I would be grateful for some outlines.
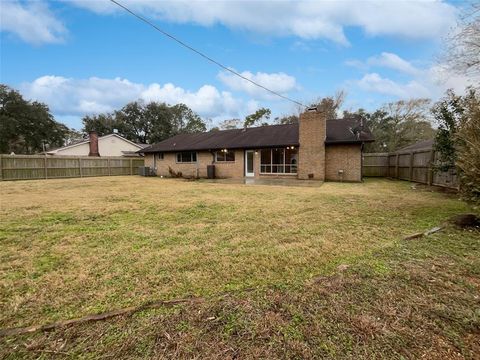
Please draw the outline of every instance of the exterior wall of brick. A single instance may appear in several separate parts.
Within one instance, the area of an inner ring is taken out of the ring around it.
[[[308,179],[338,181],[362,181],[362,153],[360,144],[353,144],[325,145],[326,133],[326,117],[321,113],[314,111],[301,114],[299,124],[298,175],[298,179]],[[164,153],[163,159],[159,159],[157,153],[155,162],[153,154],[145,154],[145,165],[155,169],[158,176],[170,177],[169,167],[176,172],[181,172],[184,177],[207,177],[207,166],[211,164],[215,165],[216,178],[241,178],[245,176],[245,151],[241,149],[235,151],[235,162],[215,162],[213,153],[206,151],[197,151],[197,163],[176,163],[176,153]],[[256,178],[262,177],[269,178],[295,178],[295,175],[260,174],[260,151],[255,149],[254,158],[254,173]]]
[[[163,159],[159,159],[158,154],[155,154],[157,156],[156,163],[156,172],[157,176],[170,177],[169,167],[176,172],[181,172],[184,177],[196,177],[207,178],[207,165],[215,165],[216,178],[240,178],[244,176],[244,150],[237,150],[235,153],[235,162],[214,162],[214,156],[211,152],[205,151],[201,151],[197,152],[197,162],[193,163],[177,163],[176,158],[176,153],[164,153]],[[155,163],[153,154],[145,154],[145,166],[155,168]]]
[[[144,155],[144,166],[152,168],[153,166],[153,158],[154,154],[148,153]]]
[[[324,114],[315,111],[313,112],[306,112],[300,115],[299,126],[299,142],[298,179],[308,179],[325,180],[325,150],[326,128],[326,120]]]
[[[327,145],[326,148],[326,175],[325,173],[326,180],[335,181],[347,181],[358,182],[362,180],[361,172],[362,160],[361,144],[340,144],[338,145]],[[338,172],[343,170],[343,175]]]
[[[215,168],[215,173],[217,178],[242,178],[244,175],[244,150],[235,150],[235,162],[214,162]]]

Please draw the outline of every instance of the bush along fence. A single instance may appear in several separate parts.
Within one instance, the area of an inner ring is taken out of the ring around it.
[[[137,175],[139,167],[144,166],[144,158],[104,157],[88,157],[54,156],[32,155],[0,155],[0,180],[16,180],[39,179],[71,178],[76,177],[108,176],[119,175]]]
[[[362,171],[364,177],[386,177],[404,180],[437,186],[458,189],[458,182],[456,172],[454,168],[444,171],[435,170],[435,165],[438,161],[438,153],[431,149],[420,149],[414,151],[390,153],[363,153],[363,160]]]

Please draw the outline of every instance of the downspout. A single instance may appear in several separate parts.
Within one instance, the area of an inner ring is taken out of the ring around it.
[[[199,179],[199,153],[197,150],[196,155],[197,153],[196,160],[196,166],[195,175],[195,179]]]
[[[361,182],[363,182],[363,164],[364,160],[363,155],[364,146],[364,142],[362,142],[361,145],[361,154],[360,152],[361,158]]]

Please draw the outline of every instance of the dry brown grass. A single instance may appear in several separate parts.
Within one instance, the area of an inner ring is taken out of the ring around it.
[[[478,323],[470,319],[471,332],[458,322],[474,317],[475,299],[470,297],[478,279],[478,258],[463,258],[463,252],[478,255],[477,233],[451,231],[430,237],[438,241],[399,242],[404,235],[435,226],[451,215],[469,210],[467,206],[452,196],[411,189],[408,183],[377,180],[359,184],[327,183],[318,188],[270,186],[248,186],[133,177],[102,178],[1,183],[0,327],[37,324],[162,299],[199,295],[212,300],[202,304],[180,306],[172,310],[156,310],[102,324],[90,324],[24,339],[25,348],[15,339],[9,340],[7,349],[27,357],[56,351],[80,355],[88,348],[98,355],[137,357],[143,348],[146,356],[187,357],[202,353],[204,357],[282,357],[309,357],[345,355],[381,355],[390,348],[405,357],[426,353],[427,344],[433,352],[444,351],[441,342],[458,352],[457,336],[465,336],[460,353],[465,357],[477,345]],[[428,334],[434,324],[429,316],[443,320],[442,309],[450,303],[447,294],[459,301],[452,324],[445,319],[440,336]],[[351,264],[345,275],[330,276],[340,263]],[[419,336],[423,339],[418,352],[411,342]],[[233,289],[232,295],[217,299],[216,295]],[[433,296],[438,298],[438,308],[428,305]],[[403,345],[411,349],[401,353]],[[208,353],[213,343],[218,347]]]

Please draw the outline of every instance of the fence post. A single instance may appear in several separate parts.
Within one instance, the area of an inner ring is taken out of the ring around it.
[[[107,158],[107,164],[108,174],[110,177],[111,173],[110,164],[110,160],[111,159]]]
[[[133,159],[130,159],[130,175],[133,175]]]
[[[428,167],[428,178],[427,182],[430,187],[433,183],[433,175],[434,167],[435,155],[435,151],[432,149],[430,152],[430,159]]]
[[[410,153],[409,170],[409,181],[413,181],[413,171],[414,157],[414,153],[412,150]]]
[[[396,156],[395,171],[395,178],[398,179],[399,175],[399,155],[397,152]]]
[[[45,179],[48,179],[47,168],[47,155],[45,155],[44,160],[44,171]]]
[[[78,158],[79,166],[79,173],[80,177],[84,177],[83,176],[82,170],[81,157]]]
[[[3,180],[3,159],[1,153],[0,156],[0,180]]]

